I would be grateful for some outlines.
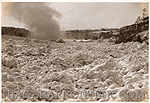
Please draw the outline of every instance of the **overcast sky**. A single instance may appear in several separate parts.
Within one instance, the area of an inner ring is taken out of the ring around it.
[[[92,29],[105,27],[110,28],[115,28],[113,27],[119,28],[126,25],[134,23],[138,16],[142,16],[142,10],[143,8],[147,8],[148,9],[149,4],[143,3],[91,3],[76,3],[78,2],[72,3],[66,2],[62,3],[58,3],[54,2],[56,3],[48,4],[48,5],[54,8],[62,14],[62,15],[61,19],[58,19],[60,26],[62,30],[71,29]],[[11,26],[24,27],[24,23],[20,23],[16,20],[15,20],[11,17],[6,16],[2,15],[1,22],[2,25],[7,25]]]

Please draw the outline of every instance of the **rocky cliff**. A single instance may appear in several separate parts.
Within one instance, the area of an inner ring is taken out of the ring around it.
[[[30,35],[30,31],[23,28],[7,27],[1,27],[2,33],[2,35],[10,35],[14,36],[27,37]]]

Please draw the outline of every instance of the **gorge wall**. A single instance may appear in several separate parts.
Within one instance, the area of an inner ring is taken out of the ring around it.
[[[23,28],[7,27],[1,27],[2,33],[2,35],[9,35],[14,36],[27,37],[30,35],[30,31]]]

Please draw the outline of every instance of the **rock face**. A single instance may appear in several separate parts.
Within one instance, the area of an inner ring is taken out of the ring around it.
[[[145,41],[148,42],[149,34],[148,36],[149,32],[149,17],[146,17],[144,18],[145,20],[139,23],[135,23],[131,25],[123,26],[125,27],[120,28],[120,35],[119,33],[118,38],[116,42],[117,43],[125,42],[123,43],[133,41],[137,41],[141,43]],[[146,36],[143,36],[143,32],[144,34]]]
[[[30,35],[30,31],[28,30],[23,29],[25,28],[21,28],[9,27],[3,27],[1,29],[2,31],[2,35],[10,35],[14,36],[27,37]]]

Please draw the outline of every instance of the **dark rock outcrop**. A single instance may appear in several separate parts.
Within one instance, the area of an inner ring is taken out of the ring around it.
[[[58,43],[65,43],[65,41],[63,39],[59,38],[55,41]]]

